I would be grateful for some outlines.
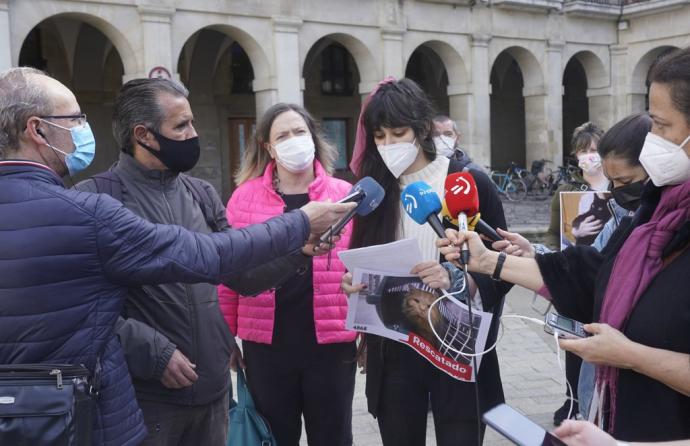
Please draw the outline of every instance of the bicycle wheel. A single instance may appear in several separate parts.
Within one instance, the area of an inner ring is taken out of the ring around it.
[[[506,187],[506,194],[507,198],[511,201],[517,201],[524,200],[527,193],[527,189],[526,185],[523,180],[514,178],[510,182]]]
[[[550,186],[546,183],[541,183],[538,179],[533,183],[531,192],[536,200],[543,200],[549,197],[550,193]]]

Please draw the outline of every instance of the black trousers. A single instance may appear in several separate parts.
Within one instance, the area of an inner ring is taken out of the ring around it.
[[[138,401],[144,415],[144,420],[149,434],[140,446],[185,446],[192,445],[225,446],[227,441],[228,421],[228,410],[229,396],[227,393],[217,401],[201,406],[185,406],[147,401]]]
[[[458,404],[476,405],[474,400],[466,401],[468,392],[460,387],[473,386],[473,383],[459,382],[438,369],[407,346],[399,344],[389,343],[385,356],[385,361],[378,412],[378,422],[384,446],[425,446],[428,406],[430,400],[433,415],[437,446],[468,446],[477,445],[479,436],[483,439],[485,428],[483,422],[479,428],[476,416],[471,418],[459,416],[457,408]]]
[[[356,364],[354,360],[356,352],[355,343],[329,344],[313,346],[277,347],[245,341],[243,345],[248,385],[258,410],[268,421],[279,446],[299,446],[303,416],[309,446],[351,446],[353,441],[352,434],[352,404],[354,392]]]
[[[566,377],[573,391],[572,398],[577,399],[578,397],[578,387],[579,377],[582,361],[580,357],[570,352],[565,352],[565,367]],[[575,401],[573,408],[573,414],[576,414],[578,409],[578,403]],[[570,393],[566,385],[566,396],[571,397]]]

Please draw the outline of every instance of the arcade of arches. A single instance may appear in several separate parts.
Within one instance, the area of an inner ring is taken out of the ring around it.
[[[670,50],[690,43],[688,35],[643,40],[631,34],[616,35],[616,22],[586,20],[565,14],[558,20],[579,25],[599,39],[587,42],[562,30],[559,36],[544,35],[541,40],[501,37],[502,30],[457,32],[442,16],[470,17],[474,12],[421,0],[371,1],[383,7],[371,9],[371,17],[353,15],[334,0],[324,0],[334,7],[323,14],[342,14],[339,22],[315,16],[307,6],[297,13],[293,10],[244,11],[242,5],[227,6],[227,11],[211,11],[203,0],[198,11],[176,10],[171,0],[160,0],[161,7],[133,7],[105,2],[96,15],[88,0],[23,2],[0,0],[0,42],[0,70],[12,66],[33,66],[46,71],[73,90],[98,139],[97,157],[85,176],[108,168],[119,156],[111,134],[112,103],[120,87],[128,79],[150,75],[170,75],[188,86],[196,126],[202,141],[202,158],[192,174],[210,181],[226,200],[234,188],[233,174],[239,167],[244,148],[251,138],[258,116],[276,101],[301,102],[321,123],[325,134],[339,151],[335,175],[351,179],[347,168],[362,100],[384,75],[412,78],[428,93],[439,113],[456,119],[462,136],[461,144],[479,164],[505,169],[512,162],[525,166],[541,157],[559,165],[567,160],[572,129],[590,119],[605,128],[626,115],[647,108],[648,71],[656,59]],[[512,14],[534,25],[554,20],[539,12],[496,9],[484,11],[497,19]],[[423,7],[429,18],[412,26],[410,13]],[[23,13],[33,26],[12,23]],[[668,14],[660,10],[657,19],[661,22]],[[2,24],[9,23],[6,37]],[[315,0],[301,0],[310,6]]]

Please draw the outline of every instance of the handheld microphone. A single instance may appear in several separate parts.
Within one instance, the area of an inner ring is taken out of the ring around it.
[[[469,230],[467,222],[468,215],[473,216],[479,212],[479,203],[478,194],[475,181],[471,174],[467,172],[460,172],[449,175],[445,181],[445,201],[450,215],[457,217],[459,230],[465,232]],[[466,240],[462,245],[460,259],[462,264],[466,265],[470,257],[469,248]]]
[[[442,210],[441,202],[438,196],[427,183],[420,181],[408,185],[401,193],[401,200],[403,207],[409,216],[416,222],[421,225],[428,223],[440,238],[445,238],[444,228],[437,214]]]
[[[334,234],[338,234],[355,215],[365,216],[374,211],[381,203],[385,195],[384,189],[371,177],[364,177],[354,185],[348,195],[339,201],[344,203],[349,202],[357,202],[358,204],[355,208],[350,211],[334,225],[320,237],[320,243],[326,243]]]
[[[475,231],[487,237],[493,241],[503,240],[503,237],[499,235],[495,229],[494,229],[481,218],[481,213],[478,213],[473,216],[468,216],[468,226],[470,230]],[[454,226],[458,226],[458,220],[450,215],[445,199],[442,203],[442,220],[447,222]]]

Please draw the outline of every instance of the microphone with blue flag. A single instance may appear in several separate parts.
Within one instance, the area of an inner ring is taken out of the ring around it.
[[[320,238],[320,243],[327,243],[332,236],[340,233],[347,223],[356,215],[365,216],[374,211],[381,203],[385,195],[384,189],[372,177],[364,177],[354,185],[348,195],[339,201],[339,203],[350,202],[355,202],[359,204],[348,213],[325,233]]]
[[[438,216],[442,209],[442,205],[440,199],[429,184],[420,181],[409,184],[401,193],[401,199],[403,207],[409,216],[416,222],[421,225],[426,223],[430,224],[435,233],[441,238],[445,238],[444,228],[441,221]]]

